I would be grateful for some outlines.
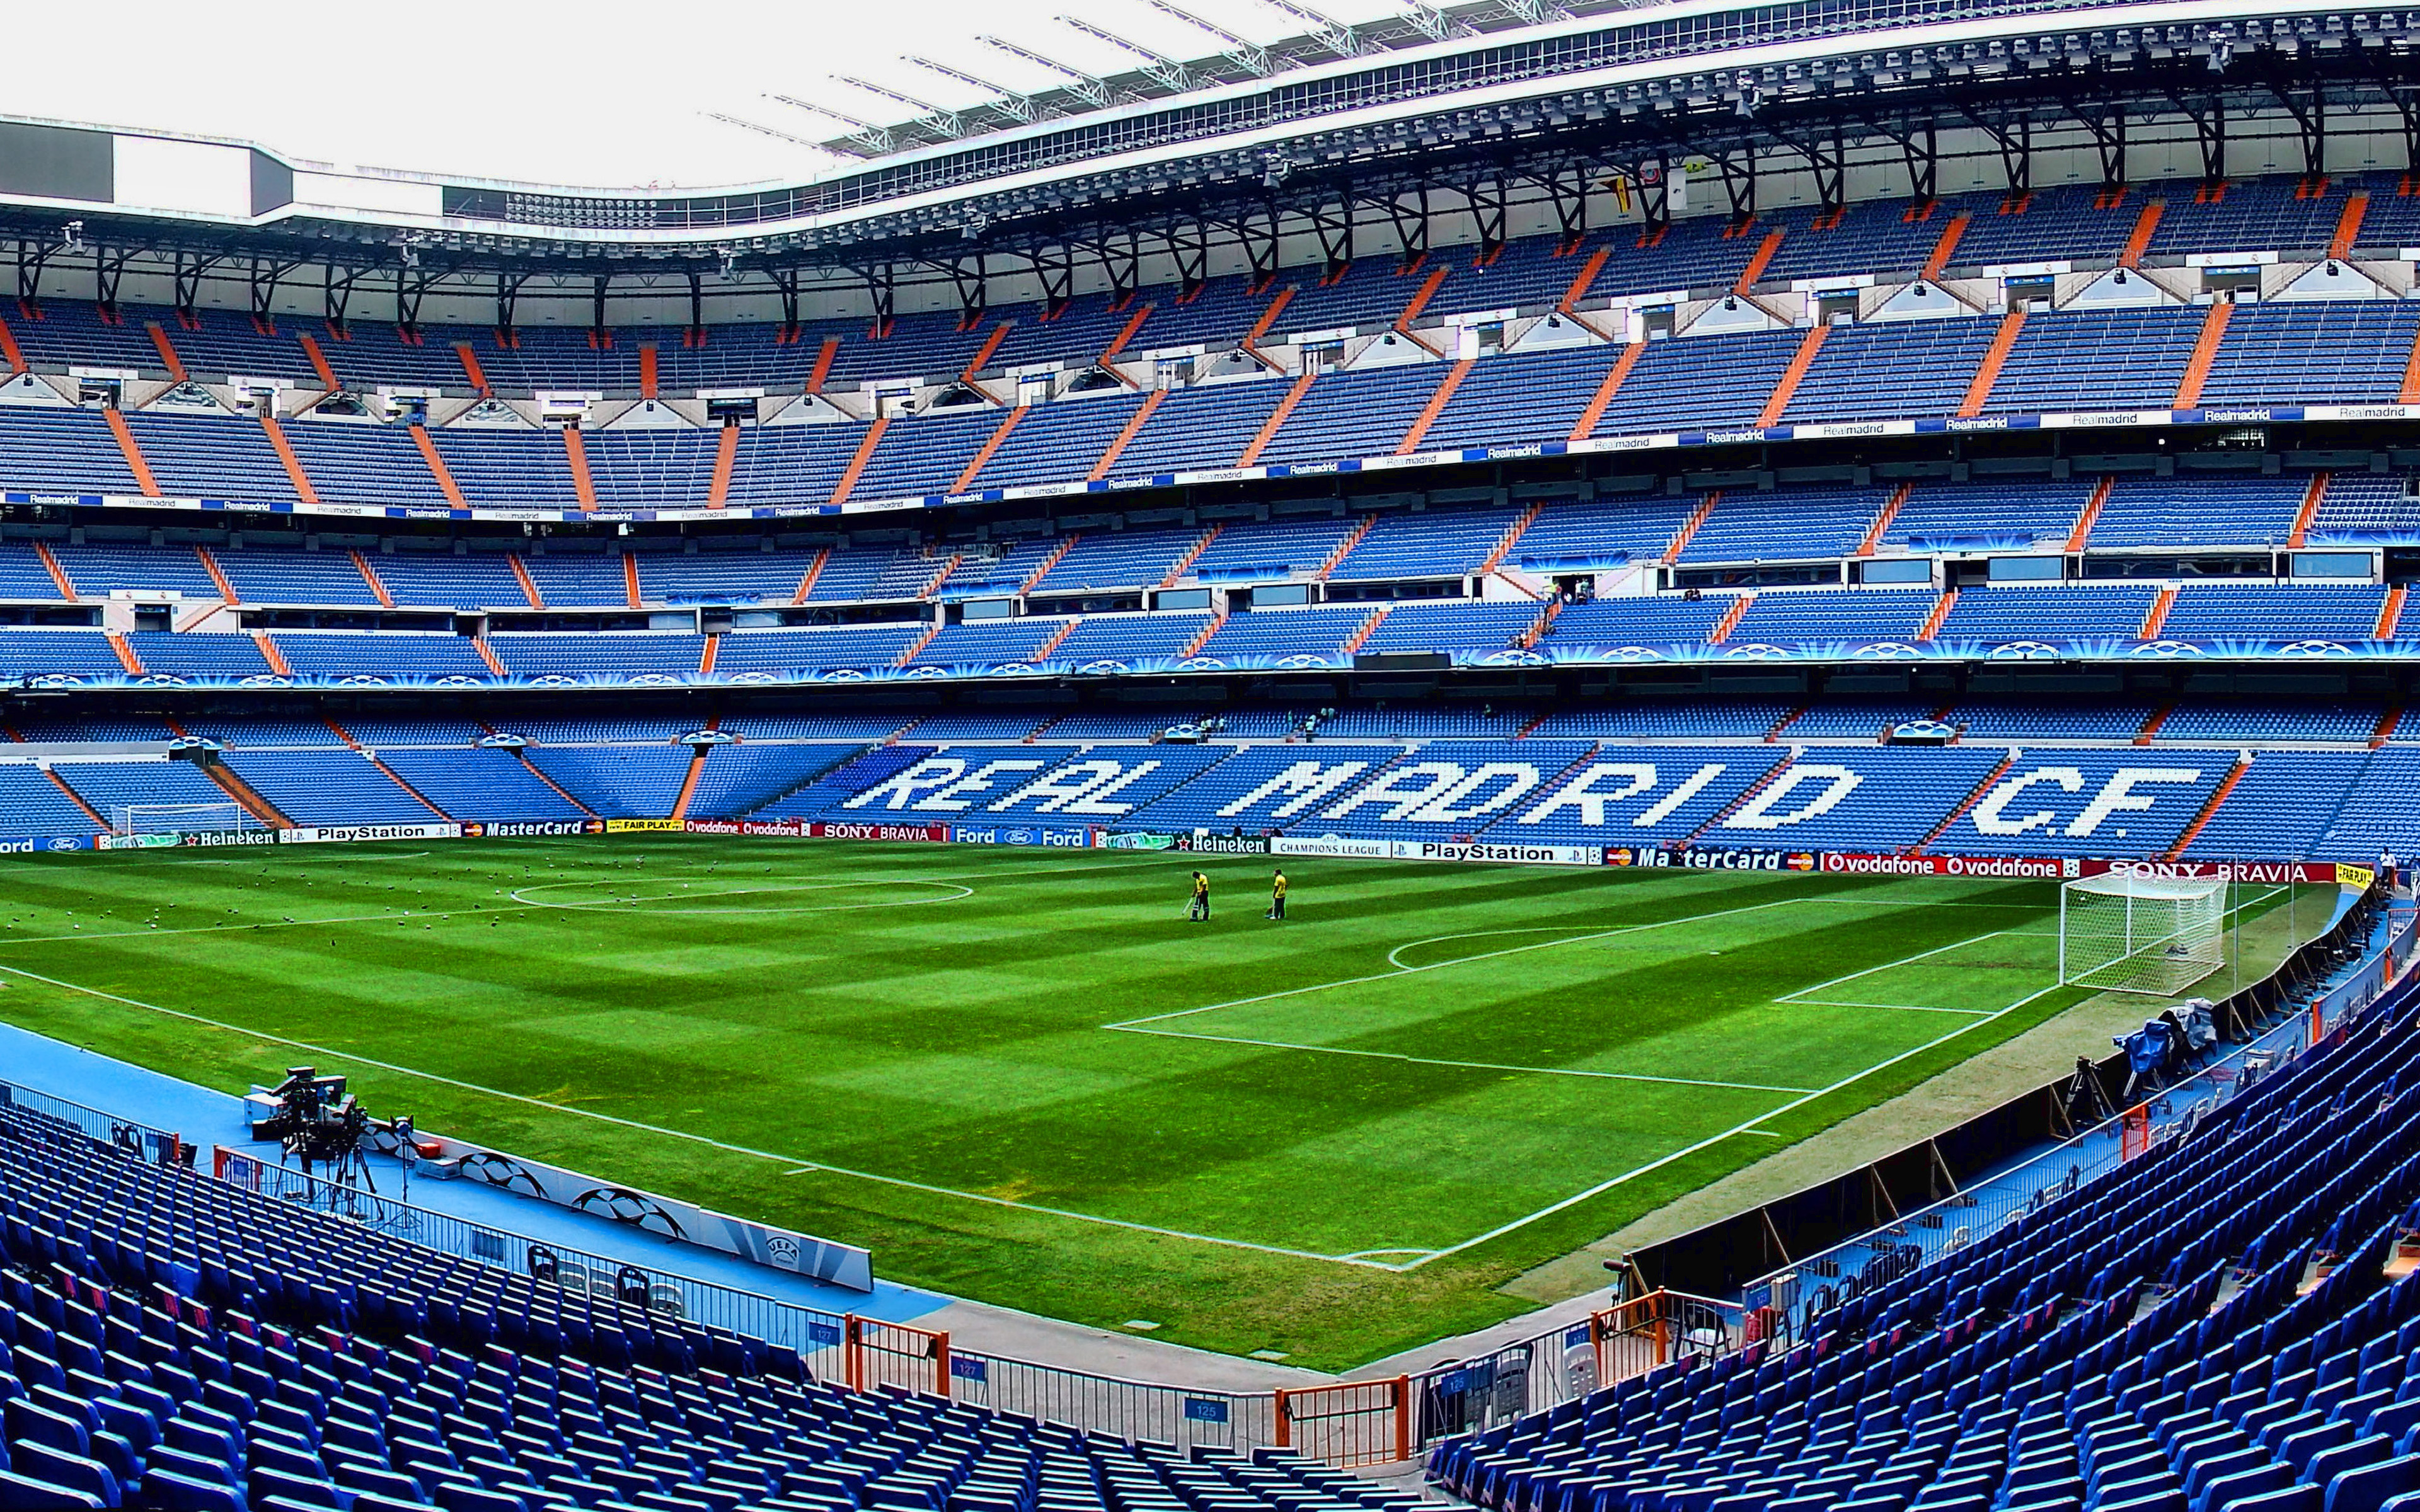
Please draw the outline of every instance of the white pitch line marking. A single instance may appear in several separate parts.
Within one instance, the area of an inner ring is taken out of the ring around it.
[[[829,1173],[939,1196],[957,1197],[1016,1211],[1268,1254],[1385,1270],[1401,1269],[1365,1260],[1205,1234],[1018,1201],[817,1162],[717,1140],[712,1137],[489,1088],[448,1076],[157,1005],[2,964],[0,971],[64,990],[287,1046],[526,1105],[674,1138],[797,1168],[791,1172]]]
[[[1504,1236],[1732,1137],[1758,1132],[1754,1126],[1842,1089],[1910,1057],[1924,1053],[2058,990],[2055,983],[1982,1019],[1976,1019],[1930,1041],[1916,1046],[1753,1119],[1676,1150],[1473,1237],[1392,1269],[1407,1272]]]
[[[1809,1088],[1567,1068],[1550,1068],[1431,1057],[1380,1051],[1177,1031],[1140,1028],[1127,1031],[1150,1036],[1249,1045],[1257,1047],[1358,1057],[1415,1064],[1573,1077],[1678,1085],[1713,1088],[1783,1093],[1803,1093]]]

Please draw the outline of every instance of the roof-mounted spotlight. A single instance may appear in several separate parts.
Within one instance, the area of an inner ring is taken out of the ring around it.
[[[85,245],[83,239],[84,222],[80,220],[67,222],[61,228],[61,251],[72,255],[84,251]]]
[[[2232,51],[2231,42],[2222,39],[2213,45],[2208,60],[2208,69],[2214,73],[2223,73],[2231,60]]]

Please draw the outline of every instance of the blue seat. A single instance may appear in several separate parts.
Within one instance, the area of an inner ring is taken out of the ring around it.
[[[2343,1471],[2328,1480],[2324,1512],[2377,1512],[2388,1500],[2420,1489],[2420,1455],[2407,1455]]]
[[[446,1484],[436,1488],[434,1499],[437,1505],[450,1512],[532,1512],[521,1497],[491,1489]]]
[[[76,1512],[80,1509],[97,1509],[114,1505],[89,1491],[57,1485],[24,1474],[0,1469],[0,1505],[27,1512]]]
[[[2294,1468],[2282,1462],[2272,1461],[2219,1474],[2206,1482],[2192,1504],[2193,1512],[2217,1512],[2236,1502],[2287,1489],[2297,1483]]]
[[[21,1441],[10,1445],[10,1469],[41,1481],[91,1494],[104,1506],[115,1507],[122,1504],[123,1489],[108,1466],[85,1457],[67,1453],[44,1444]]]
[[[306,1505],[341,1509],[347,1505],[347,1497],[333,1481],[292,1473],[283,1470],[263,1466],[253,1466],[247,1473],[247,1499],[256,1503],[278,1497]]]

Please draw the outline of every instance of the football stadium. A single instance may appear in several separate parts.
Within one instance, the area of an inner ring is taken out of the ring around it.
[[[274,141],[0,115],[0,1507],[223,1512],[2420,1512],[2420,12],[2086,0],[1103,0],[1047,39],[940,36],[865,116],[783,97],[728,124],[813,153],[789,177],[710,190],[593,188],[326,163]]]

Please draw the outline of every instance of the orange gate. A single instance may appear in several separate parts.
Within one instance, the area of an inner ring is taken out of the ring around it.
[[[845,1381],[851,1390],[869,1391],[884,1385],[946,1397],[951,1395],[951,1364],[948,1334],[849,1315],[845,1319]]]
[[[1276,1446],[1342,1468],[1403,1461],[1412,1458],[1411,1379],[1400,1375],[1393,1379],[1299,1388],[1278,1388],[1275,1393],[1275,1435]]]

